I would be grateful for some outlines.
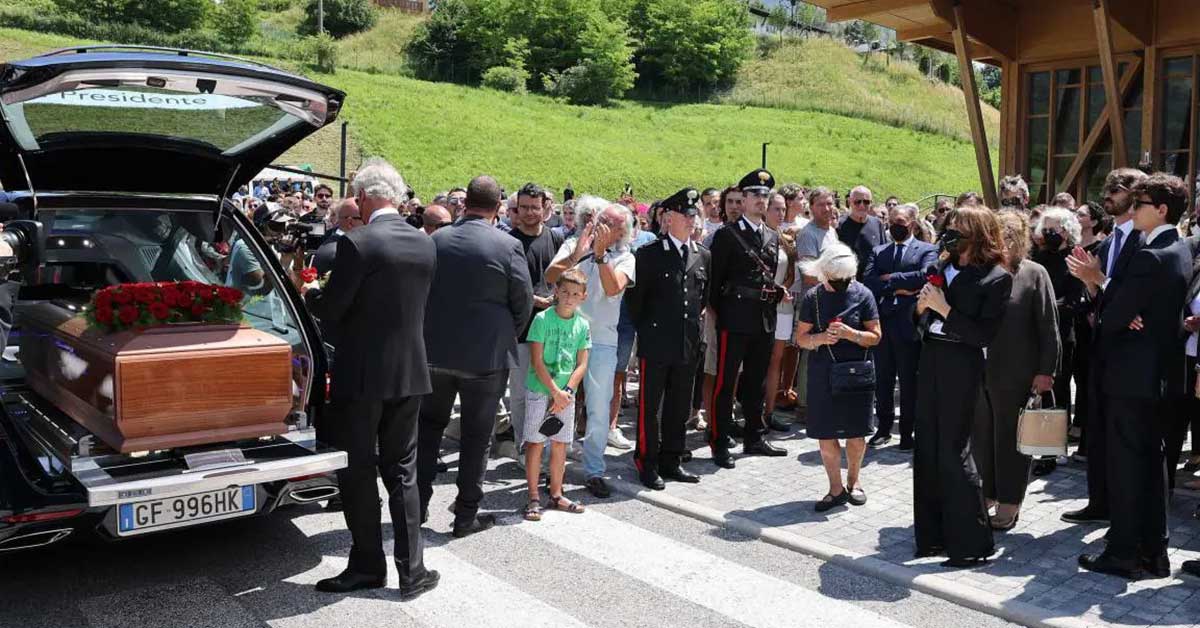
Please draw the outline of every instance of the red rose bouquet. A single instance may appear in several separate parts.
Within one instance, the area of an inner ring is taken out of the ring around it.
[[[190,281],[179,282],[133,283],[111,286],[95,292],[84,314],[91,326],[106,332],[113,332],[131,329],[141,329],[173,323],[192,322],[216,324],[239,323],[242,319],[242,292],[236,289]]]
[[[938,288],[944,288],[946,283],[944,276],[938,273],[932,273],[926,276],[927,283],[934,286]]]

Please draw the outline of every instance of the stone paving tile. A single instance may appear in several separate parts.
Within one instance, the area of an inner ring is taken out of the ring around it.
[[[1075,616],[1098,626],[1164,626],[1200,628],[1200,581],[1180,576],[1134,583],[1078,569],[1076,559],[1080,553],[1101,551],[1104,528],[1068,525],[1058,518],[1064,512],[1082,507],[1086,501],[1086,473],[1083,465],[1063,463],[1050,476],[1032,480],[1017,528],[995,536],[999,555],[985,567],[960,571],[941,569],[938,559],[913,560],[911,456],[892,447],[868,451],[861,478],[870,500],[865,508],[843,508],[817,514],[812,507],[828,488],[815,440],[807,438],[801,425],[785,435],[775,434],[773,442],[789,451],[787,457],[742,457],[735,452],[736,470],[719,470],[712,463],[703,435],[691,432],[688,443],[695,457],[686,467],[703,478],[698,485],[667,483],[670,495],[769,527],[827,543],[844,550],[905,566],[922,574],[931,574],[1004,599],[1034,604],[1061,616]],[[1176,495],[1171,510],[1171,562],[1177,573],[1181,561],[1200,558],[1200,522],[1190,518],[1199,501],[1193,492]],[[629,454],[609,449],[609,474],[637,484],[637,476]]]

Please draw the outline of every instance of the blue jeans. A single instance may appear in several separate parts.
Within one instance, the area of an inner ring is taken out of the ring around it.
[[[617,369],[617,347],[606,345],[593,345],[589,353],[588,362],[584,383],[586,399],[587,425],[583,443],[583,464],[585,475],[588,479],[603,476],[606,469],[604,456],[609,432],[610,418],[610,410],[614,386],[614,376]]]

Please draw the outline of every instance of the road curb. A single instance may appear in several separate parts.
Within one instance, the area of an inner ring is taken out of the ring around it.
[[[638,485],[616,478],[605,480],[613,489],[623,494],[670,511],[764,541],[776,546],[803,554],[894,584],[916,590],[1012,622],[1036,628],[1090,628],[1094,625],[1079,618],[1059,616],[1054,612],[1029,603],[1001,598],[935,575],[920,573],[912,569],[873,557],[860,554],[819,541],[788,532],[768,527],[741,516],[731,515],[661,492],[648,490]]]

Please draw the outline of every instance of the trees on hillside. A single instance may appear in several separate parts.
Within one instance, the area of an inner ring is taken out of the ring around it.
[[[633,26],[633,35],[640,47],[635,55],[641,80],[688,92],[722,86],[732,81],[741,65],[753,50],[754,40],[745,6],[739,0],[634,0],[630,22]]]

